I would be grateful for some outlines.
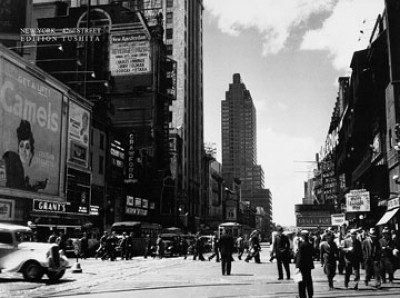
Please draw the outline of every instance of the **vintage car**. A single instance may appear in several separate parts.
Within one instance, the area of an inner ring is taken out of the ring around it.
[[[59,280],[64,274],[67,268],[69,268],[68,260],[62,251],[60,251],[58,245],[53,243],[49,243],[31,242],[32,238],[32,232],[30,228],[23,226],[10,224],[0,223],[0,272],[17,272],[22,273],[25,280],[30,281],[39,281],[45,273],[51,281]]]

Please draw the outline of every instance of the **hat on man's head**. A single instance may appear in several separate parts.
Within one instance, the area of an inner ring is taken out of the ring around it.
[[[370,228],[369,233],[370,237],[377,237],[378,236],[378,232],[377,232],[376,228]]]
[[[350,231],[350,235],[357,235],[357,233],[358,229],[351,229]]]
[[[277,226],[277,231],[283,231],[283,227],[279,226]]]
[[[301,236],[309,236],[309,231],[307,230],[302,230],[300,233]]]

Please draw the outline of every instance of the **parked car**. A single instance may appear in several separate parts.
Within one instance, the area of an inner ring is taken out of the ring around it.
[[[59,280],[64,274],[67,268],[69,268],[68,259],[60,249],[57,244],[51,243],[32,242],[32,230],[28,227],[10,224],[0,223],[0,272],[17,272],[22,273],[25,280],[30,281],[40,281],[45,273],[51,281]]]

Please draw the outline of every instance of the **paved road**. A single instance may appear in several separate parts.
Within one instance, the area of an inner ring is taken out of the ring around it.
[[[70,271],[66,273],[65,277],[58,283],[53,284],[45,282],[37,283],[30,283],[23,281],[20,275],[0,275],[0,297],[42,297],[99,297],[138,297],[142,298],[169,297],[188,297],[192,298],[209,297],[217,298],[238,297],[281,297],[297,297],[297,286],[293,280],[277,281],[276,264],[268,262],[269,249],[264,247],[261,255],[262,263],[258,264],[236,260],[233,264],[232,276],[221,276],[220,263],[204,261],[194,261],[190,258],[186,260],[182,258],[152,259],[135,258],[129,261],[117,261],[113,262],[90,259],[79,261],[83,272],[79,274],[74,274]],[[344,289],[343,284],[343,276],[336,275],[335,291],[329,291],[326,279],[320,266],[316,262],[316,268],[313,272],[315,297],[400,297],[400,280],[396,280],[393,285],[384,285],[383,289],[379,290],[361,285],[360,290]],[[290,268],[294,273],[294,267],[292,263]],[[72,264],[76,261],[71,259]]]

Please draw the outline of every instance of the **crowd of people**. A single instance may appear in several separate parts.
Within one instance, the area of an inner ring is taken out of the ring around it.
[[[298,276],[299,288],[299,297],[313,297],[313,285],[311,273],[315,261],[320,262],[328,281],[328,290],[334,290],[334,278],[337,273],[344,276],[344,287],[349,289],[351,276],[355,276],[351,288],[358,290],[360,279],[360,270],[365,270],[364,281],[365,286],[370,285],[378,289],[382,288],[382,283],[393,283],[395,270],[400,269],[400,240],[397,235],[397,231],[384,227],[380,230],[376,227],[368,229],[354,228],[349,229],[345,224],[338,228],[329,228],[323,231],[310,232],[305,230],[300,230],[293,235],[285,235],[282,228],[278,226],[273,238],[270,261],[277,259],[278,279],[283,279],[282,264],[285,269],[287,279],[290,279],[290,269],[289,264],[294,258]],[[370,284],[373,278],[375,284]]]

